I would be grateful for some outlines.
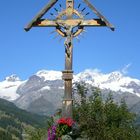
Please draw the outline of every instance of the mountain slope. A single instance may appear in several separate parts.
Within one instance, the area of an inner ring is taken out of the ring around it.
[[[43,116],[41,116],[34,114],[28,112],[20,109],[18,108],[12,103],[3,99],[0,99],[0,139],[4,140],[6,139],[10,140],[14,139],[23,140],[23,137],[26,136],[26,137],[29,136],[28,132],[29,131],[32,131],[37,128],[41,128],[45,126],[46,124],[45,122],[47,118]],[[28,129],[28,130],[27,132],[26,130]]]
[[[24,110],[20,109],[17,107],[16,106],[16,105],[10,102],[3,99],[0,99],[0,111],[3,112],[8,115],[12,116],[20,121],[31,125],[37,127],[37,126],[41,126],[42,125],[43,127],[44,122],[46,119],[46,117],[45,117],[31,113]]]

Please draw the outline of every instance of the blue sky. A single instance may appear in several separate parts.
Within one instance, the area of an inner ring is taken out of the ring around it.
[[[34,28],[29,32],[25,32],[23,28],[44,6],[48,1],[48,0],[6,0],[2,0],[0,3],[0,15],[1,19],[0,26],[0,80],[2,80],[7,76],[12,74],[16,74],[22,79],[26,79],[31,75],[42,69],[55,70],[60,70],[60,71],[64,69],[64,49],[63,40],[59,43],[59,38],[55,38],[54,39],[55,35],[49,33],[55,29],[43,28]],[[108,73],[116,70],[120,70],[129,64],[128,74],[129,76],[140,79],[140,68],[139,64],[140,56],[140,15],[139,17],[140,9],[140,0],[133,0],[119,0],[115,1],[111,0],[96,0],[92,1],[95,6],[116,28],[115,32],[113,32],[107,28],[86,28],[86,32],[83,37],[80,37],[80,42],[74,40],[74,55],[73,68],[76,74],[77,73],[84,70],[89,68],[94,69],[96,68],[100,70],[104,73]],[[79,2],[82,0],[76,0]]]

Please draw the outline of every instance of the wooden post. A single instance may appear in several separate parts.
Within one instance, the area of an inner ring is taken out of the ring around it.
[[[73,53],[73,48],[72,43],[69,47],[69,51],[70,51],[68,55],[67,52],[68,54],[67,50],[68,51],[66,47],[65,50],[65,71],[61,72],[63,73],[62,79],[64,80],[64,98],[62,104],[62,117],[66,118],[70,118],[68,117],[72,118],[72,107],[73,103],[72,96],[72,85],[73,73],[72,69]]]
[[[73,103],[72,96],[72,83],[73,75],[73,71],[69,70],[65,70],[64,72],[63,70],[63,75],[62,77],[64,81],[65,90],[64,91],[64,97],[62,107],[62,117],[67,118],[72,118],[72,107]]]
[[[72,30],[71,26],[68,26],[66,27],[67,31],[66,33],[67,35],[65,43],[65,71],[61,72],[63,73],[62,79],[63,77],[64,83],[64,97],[62,105],[62,117],[67,118],[72,118],[73,114],[72,116],[72,108],[73,104],[72,95],[72,85],[73,73],[72,68],[73,56],[73,52],[72,37],[72,33],[71,29]],[[73,14],[74,2],[73,0],[67,0],[66,3],[66,13],[67,19],[71,19]]]

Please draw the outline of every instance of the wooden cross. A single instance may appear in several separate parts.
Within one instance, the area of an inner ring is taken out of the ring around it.
[[[42,17],[59,1],[57,0],[50,0],[50,1],[37,15],[25,28],[26,31],[28,31],[33,27],[55,27],[57,32],[63,37],[66,38],[64,43],[65,47],[65,70],[61,73],[63,73],[62,78],[64,81],[65,89],[64,93],[64,97],[62,107],[62,117],[71,117],[72,119],[72,107],[73,103],[72,96],[72,81],[73,77],[72,64],[73,46],[72,42],[73,38],[78,36],[79,34],[83,32],[85,26],[86,27],[108,27],[112,30],[114,31],[114,28],[100,12],[87,0],[83,0],[90,9],[96,14],[98,18],[96,19],[90,19],[86,20],[84,16],[78,10],[74,9],[74,0],[66,0],[66,9],[65,9],[58,13],[55,20],[46,19],[42,19]],[[79,18],[74,18],[74,16],[75,15]],[[63,17],[65,16],[66,18],[64,19]],[[80,6],[81,5],[77,6],[80,7]],[[58,10],[56,9],[55,9],[56,11]],[[76,30],[73,29],[76,28]]]

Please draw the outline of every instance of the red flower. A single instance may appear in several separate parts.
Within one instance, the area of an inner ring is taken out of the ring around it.
[[[70,118],[61,118],[56,122],[59,124],[64,124],[69,126],[70,128],[74,123],[74,121]]]
[[[67,122],[67,124],[70,128],[74,123],[74,122],[71,118],[67,118],[66,120]]]

